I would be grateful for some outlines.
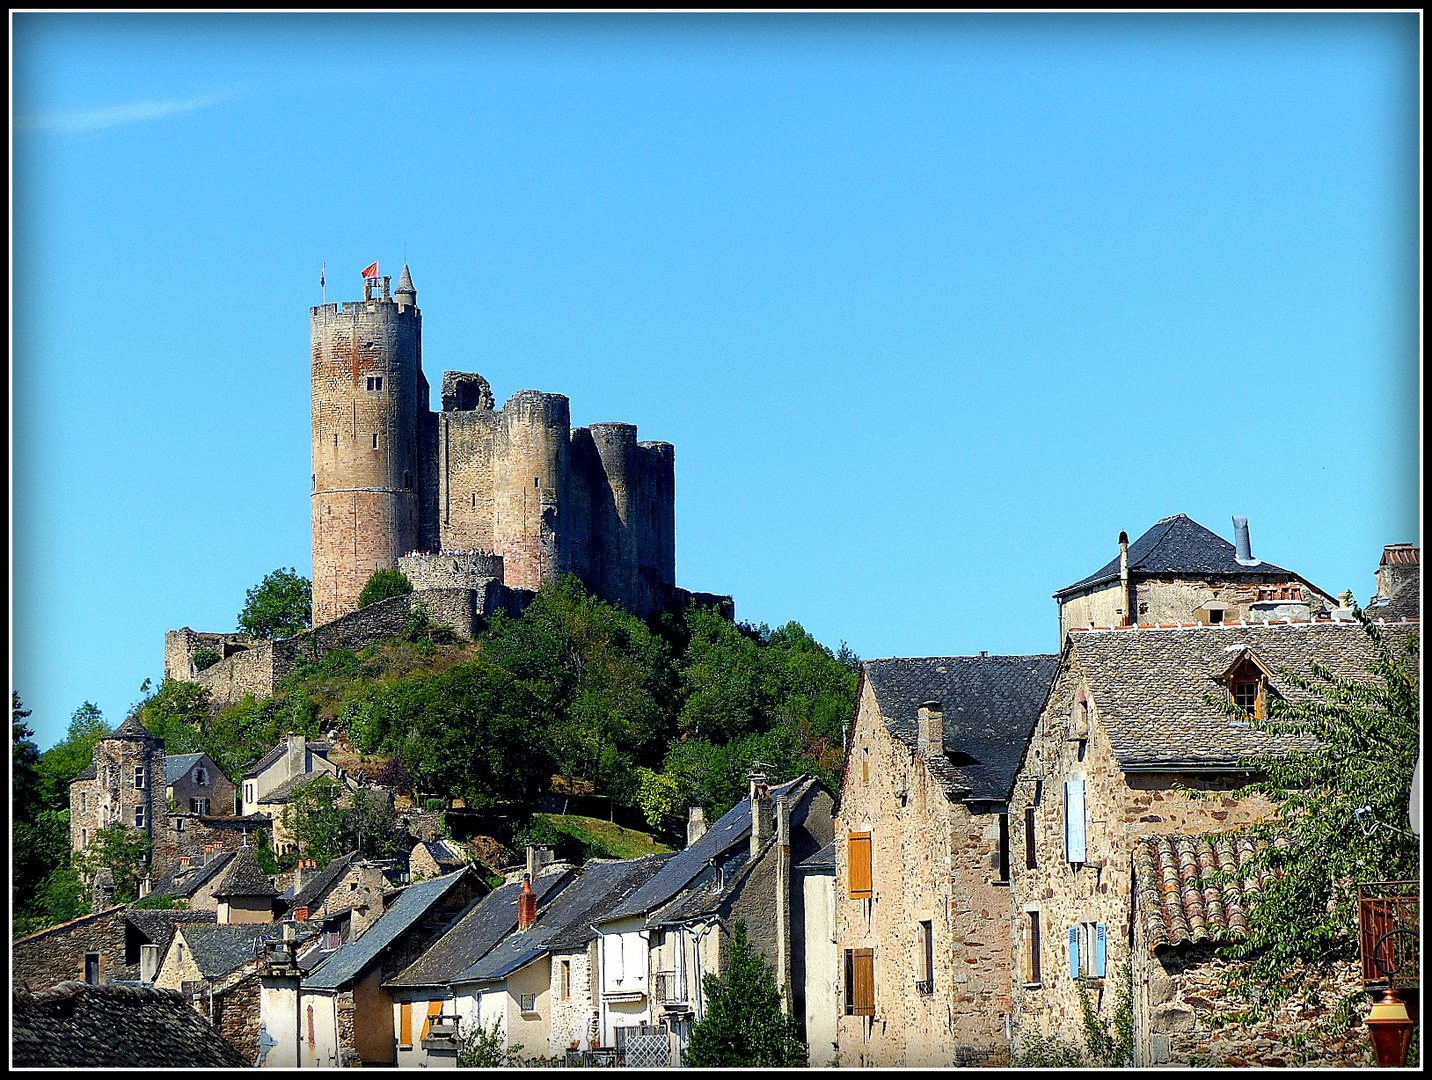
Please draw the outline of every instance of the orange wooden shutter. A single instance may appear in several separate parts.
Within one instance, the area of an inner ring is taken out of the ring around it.
[[[853,1015],[875,1015],[874,995],[873,949],[858,949],[853,951]]]
[[[848,881],[850,898],[872,898],[872,868],[871,839],[869,833],[850,833],[848,839]]]
[[[429,1003],[427,1012],[420,1036],[421,1040],[428,1037],[430,1028],[433,1021],[441,1012],[442,1006],[442,1001],[434,1001]]]
[[[400,1007],[400,1044],[405,1045],[411,1045],[412,1041],[411,1035],[412,1027],[412,1003],[408,1001],[402,1001]]]

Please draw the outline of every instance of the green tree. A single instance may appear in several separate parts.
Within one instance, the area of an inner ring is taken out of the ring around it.
[[[266,575],[259,584],[248,590],[244,607],[238,617],[238,630],[254,636],[264,638],[279,638],[292,635],[308,628],[311,618],[311,581],[300,576],[291,568],[279,568]]]
[[[470,1030],[463,1036],[459,1046],[456,1065],[460,1068],[479,1068],[518,1067],[522,1065],[521,1053],[523,1046],[520,1042],[507,1046],[499,1018],[494,1018],[490,1027],[485,1027],[476,1017],[467,1022]]]
[[[154,844],[146,833],[121,824],[112,824],[96,831],[87,849],[75,855],[75,864],[87,880],[92,880],[101,869],[108,869],[114,881],[116,902],[127,903],[137,899],[139,884],[147,869],[147,856]]]
[[[787,1067],[807,1065],[806,1049],[797,1036],[796,1018],[782,1011],[781,994],[770,966],[748,944],[746,923],[740,919],[735,923],[725,975],[706,974],[702,983],[707,1002],[705,1017],[693,1028],[684,1058],[686,1065],[694,1067]]]
[[[1304,748],[1282,755],[1260,755],[1245,762],[1263,777],[1232,794],[1233,798],[1261,794],[1273,802],[1277,813],[1248,829],[1261,841],[1255,860],[1271,875],[1249,915],[1248,936],[1226,948],[1230,986],[1258,1004],[1248,1018],[1306,988],[1308,982],[1289,973],[1326,971],[1332,963],[1358,957],[1356,882],[1416,880],[1419,870],[1417,840],[1406,829],[1411,781],[1420,746],[1418,639],[1411,634],[1396,648],[1362,612],[1354,611],[1374,650],[1369,680],[1338,675],[1322,662],[1312,661],[1310,678],[1282,671],[1287,683],[1305,693],[1298,701],[1269,696],[1266,719],[1221,702],[1219,706],[1243,716],[1257,730],[1304,739]]]
[[[43,753],[37,767],[40,780],[41,796],[47,809],[67,811],[69,804],[69,784],[76,776],[93,763],[93,750],[96,743],[110,732],[99,708],[94,703],[86,701],[71,716],[65,738]]]
[[[289,836],[293,837],[304,856],[315,860],[322,866],[351,850],[348,846],[347,809],[344,805],[344,788],[325,774],[294,786],[280,814],[280,819]]]
[[[383,600],[413,592],[413,586],[405,574],[396,569],[380,568],[374,572],[364,586],[358,598],[358,607],[363,608]]]
[[[24,722],[33,712],[25,709],[18,693],[12,690],[12,809],[15,821],[20,821],[38,805],[40,794],[39,751],[32,738],[33,730]]]

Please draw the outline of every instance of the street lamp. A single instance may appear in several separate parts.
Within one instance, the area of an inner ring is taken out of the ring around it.
[[[1390,987],[1383,991],[1381,998],[1374,1004],[1367,1020],[1378,1066],[1383,1067],[1405,1067],[1411,1035],[1414,1024],[1404,1003],[1395,990]]]

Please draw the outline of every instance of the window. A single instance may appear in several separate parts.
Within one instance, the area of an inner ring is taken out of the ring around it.
[[[378,391],[382,391],[383,387],[383,377],[379,376],[377,377],[367,377],[366,382],[366,389],[371,392]]]
[[[136,789],[145,789],[145,768],[142,766],[136,766],[134,772],[134,785]]]
[[[339,437],[336,431],[333,436],[333,445],[336,449],[338,447]]]
[[[1008,882],[1010,878],[1010,855],[1009,818],[1007,813],[1000,813],[998,817],[997,881]]]
[[[1106,924],[1085,922],[1069,928],[1070,976],[1074,979],[1082,977],[1105,977],[1107,938]]]
[[[209,780],[206,767],[201,766],[197,766],[194,771],[194,782],[200,786],[208,786]]]
[[[137,829],[143,829],[145,826],[145,807],[141,805],[134,807],[134,824]]]
[[[570,1000],[571,994],[571,960],[561,960],[559,971],[559,995],[562,1001]]]
[[[848,839],[848,871],[849,899],[868,899],[872,897],[872,862],[871,837],[869,833],[850,833]]]
[[[536,1012],[536,1001],[537,995],[533,993],[520,994],[520,1010],[525,1014],[531,1014]]]
[[[869,747],[863,747],[861,753],[861,778],[863,783],[869,783],[870,777],[869,764],[868,760],[869,754]]]
[[[1072,779],[1064,783],[1066,860],[1071,863],[1082,863],[1086,861],[1085,782],[1081,779]]]
[[[1035,807],[1028,807],[1025,811],[1025,860],[1027,869],[1033,869],[1037,867],[1036,850],[1035,816]]]
[[[191,798],[189,799],[191,813],[201,816],[207,816],[209,812],[209,798]]]
[[[88,843],[88,829],[82,829],[80,831],[80,849],[83,850],[87,849]]]
[[[1026,970],[1027,982],[1037,984],[1042,981],[1041,964],[1041,939],[1040,912],[1030,910],[1027,914],[1029,921],[1027,943]]]
[[[173,827],[175,832],[179,832],[184,830],[184,819],[177,816],[173,818]]]
[[[404,489],[411,489],[413,485],[412,482],[412,476],[411,471],[405,470],[403,474],[403,485]]]
[[[84,980],[88,985],[99,985],[100,954],[96,952],[87,952],[84,956]]]
[[[476,493],[472,491],[471,496],[471,504],[472,508],[476,508]]]
[[[412,1001],[402,1001],[400,1005],[399,1041],[402,1046],[411,1048],[412,1043]]]
[[[87,792],[81,791],[79,794],[79,808],[82,815],[88,812],[87,801]]]
[[[1210,609],[1208,612],[1208,620],[1209,624],[1222,624],[1224,617],[1224,609]]]
[[[534,489],[539,488],[540,486],[540,477],[534,477]]]
[[[875,1012],[873,978],[873,949],[846,949],[844,953],[845,1015],[873,1016]]]
[[[1262,669],[1250,658],[1246,656],[1228,672],[1230,700],[1236,705],[1260,719],[1264,716],[1266,696],[1265,678]]]
[[[918,943],[916,991],[923,994],[931,994],[933,990],[933,921],[921,921],[918,925]]]
[[[254,783],[250,782],[244,784],[244,800],[247,802],[253,802],[256,798],[256,788]]]

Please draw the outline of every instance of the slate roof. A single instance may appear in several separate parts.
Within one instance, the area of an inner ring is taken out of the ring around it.
[[[290,910],[305,906],[313,906],[347,871],[358,857],[357,851],[334,859],[302,886],[298,892],[289,899]]]
[[[1087,684],[1098,721],[1110,738],[1116,757],[1123,768],[1178,767],[1233,767],[1248,754],[1283,751],[1295,745],[1287,739],[1264,734],[1230,718],[1204,700],[1205,695],[1221,696],[1227,692],[1222,677],[1246,650],[1270,673],[1270,688],[1290,701],[1307,697],[1278,673],[1283,669],[1309,676],[1311,660],[1319,660],[1340,676],[1365,680],[1375,653],[1361,625],[1352,621],[1312,622],[1203,625],[1076,630],[1070,632],[1067,655]],[[1382,633],[1394,642],[1417,629],[1417,622],[1385,623]]]
[[[828,869],[834,869],[836,864],[836,845],[833,841],[812,855],[801,861],[798,866],[813,870]]]
[[[748,840],[751,826],[750,798],[738,802],[695,842],[666,861],[657,873],[622,903],[607,913],[601,921],[609,921],[648,914],[668,902],[705,868],[709,860]],[[802,778],[770,787],[772,798],[789,797],[795,789],[810,778]]]
[[[205,756],[202,752],[190,754],[170,756],[166,757],[165,766],[165,783],[172,785],[184,777],[192,767]]]
[[[178,924],[217,923],[217,911],[167,910],[163,909],[126,911],[125,918],[149,943],[158,946],[160,957],[165,956]]]
[[[97,772],[95,766],[91,760],[91,763],[71,780],[72,783],[82,780],[92,780],[97,778]]]
[[[204,866],[193,868],[176,884],[179,875],[178,862],[152,890],[154,894],[178,897],[189,897],[194,895],[200,887],[215,877],[231,862],[236,852],[215,852]]]
[[[862,669],[890,733],[913,750],[916,746],[918,710],[927,699],[942,702],[945,757],[927,758],[930,770],[950,797],[997,801],[1007,800],[1023,754],[1060,662],[1056,655],[889,659],[865,661]]]
[[[214,891],[215,898],[234,896],[273,897],[278,895],[278,890],[274,888],[271,878],[260,868],[252,849],[242,848],[236,852],[226,876]]]
[[[136,739],[163,742],[160,738],[144,727],[137,715],[131,715],[122,722],[107,738]]]
[[[457,975],[473,965],[514,931],[517,923],[517,898],[521,890],[521,881],[506,883],[496,889],[470,908],[412,964],[383,984],[389,986],[445,986]],[[531,883],[539,904],[572,881],[571,870],[562,869],[540,875]]]
[[[277,924],[204,924],[184,925],[181,931],[184,941],[188,943],[194,961],[206,978],[218,978],[255,959],[255,942],[270,938],[276,939],[282,936],[282,927]]]
[[[445,842],[419,841],[415,847],[421,847],[440,865],[450,865],[456,867],[465,863],[461,856],[449,848]]]
[[[724,903],[740,890],[753,867],[750,858],[749,847],[735,849],[720,867],[708,866],[667,904],[648,915],[645,924],[649,927],[676,925],[717,912]]]
[[[1139,838],[1133,853],[1136,882],[1135,909],[1149,950],[1189,943],[1225,943],[1246,936],[1248,914],[1268,876],[1251,864],[1256,844],[1247,834],[1224,833],[1201,836],[1176,835]],[[1205,885],[1201,878],[1217,872],[1233,873],[1233,879],[1218,885]]]
[[[360,975],[390,945],[420,922],[470,871],[466,868],[451,874],[409,885],[386,912],[357,939],[346,944],[336,952],[304,982],[305,987],[320,989],[337,989]]]
[[[661,869],[677,853],[661,853],[628,860],[589,861],[568,884],[558,892],[545,910],[539,910],[537,923],[524,932],[513,932],[478,961],[453,977],[452,983],[488,982],[503,979],[551,950],[577,948],[595,936],[590,924],[605,918],[605,913],[636,890]]]
[[[243,778],[252,778],[283,757],[287,751],[287,743],[280,743],[268,751],[256,762],[241,774]]]
[[[1237,562],[1235,545],[1184,515],[1180,514],[1162,519],[1128,546],[1129,572],[1150,575],[1240,575],[1269,573],[1299,575],[1266,561],[1247,566]],[[1057,598],[1120,579],[1120,559],[1116,556],[1100,570],[1052,594]]]
[[[12,999],[12,1065],[23,1067],[163,1067],[192,1069],[198,1067],[248,1067],[251,1062],[177,991],[72,982],[63,982],[37,994],[15,989]]]

